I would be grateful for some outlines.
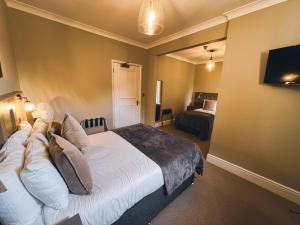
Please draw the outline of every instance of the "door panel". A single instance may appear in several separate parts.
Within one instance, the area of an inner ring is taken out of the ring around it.
[[[119,73],[120,73],[119,80],[120,78],[119,86],[120,98],[132,98],[136,99],[137,95],[136,86],[137,86],[136,81],[137,83],[136,72],[135,70],[130,70],[128,69],[126,70],[122,68],[120,68]]]
[[[135,119],[138,117],[137,113],[136,106],[132,105],[122,105],[120,106],[119,121],[119,126],[121,127],[128,126],[134,124],[136,124],[138,121]]]
[[[141,66],[132,65],[128,68],[122,67],[120,63],[113,63],[113,93],[114,105],[113,109],[114,113],[114,127],[116,128],[135,124],[140,122],[140,104],[141,82]]]

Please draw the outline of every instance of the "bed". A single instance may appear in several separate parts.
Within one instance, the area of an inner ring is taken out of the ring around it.
[[[83,224],[111,224],[117,220],[126,210],[130,206],[141,200],[145,196],[149,195],[158,189],[163,185],[163,180],[162,173],[159,167],[144,155],[122,138],[111,131],[109,131],[88,136],[93,146],[85,151],[84,155],[89,164],[91,171],[94,184],[92,194],[87,196],[80,196],[71,194],[69,200],[69,207],[60,211],[49,207],[44,207],[43,212],[46,224],[52,225],[77,213],[80,215]]]
[[[93,181],[93,190],[91,195],[79,195],[69,194],[69,203],[66,208],[57,210],[44,205],[41,214],[34,224],[39,225],[43,224],[48,225],[59,224],[78,213],[84,225],[146,225],[167,205],[172,201],[183,191],[191,185],[193,181],[195,171],[202,175],[203,167],[203,163],[201,153],[197,145],[187,141],[168,134],[159,130],[143,124],[135,125],[114,130],[95,134],[87,136],[91,144],[88,148],[83,151],[84,157],[88,163],[90,168]]]
[[[83,224],[92,224],[137,225],[148,224],[155,215],[193,182],[194,171],[188,174],[187,178],[182,181],[177,187],[168,194],[165,185],[164,176],[161,167],[133,145],[122,136],[128,135],[126,138],[135,132],[131,130],[133,129],[153,134],[156,129],[140,124],[134,126],[96,134],[88,136],[94,146],[86,150],[84,154],[90,166],[94,183],[93,192],[90,196],[84,196],[70,195],[69,207],[63,210],[55,210],[49,207],[44,207],[43,213],[46,225],[52,225],[74,215],[79,212]],[[202,159],[199,158],[197,165],[198,170],[202,170]],[[160,130],[158,135],[169,135]],[[142,145],[143,141],[138,141]],[[152,143],[152,150],[154,146]]]
[[[192,104],[187,109],[191,109],[180,113],[176,115],[174,124],[175,124],[176,129],[182,130],[192,134],[197,135],[200,139],[205,140],[210,139],[213,127],[215,113],[216,102],[218,94],[214,93],[209,93],[197,92],[193,94]],[[214,109],[207,110],[207,107],[205,106],[205,102],[214,102]]]

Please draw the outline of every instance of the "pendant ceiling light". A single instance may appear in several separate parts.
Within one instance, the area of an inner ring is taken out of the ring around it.
[[[212,54],[216,51],[212,49],[207,51],[210,52],[211,55],[209,60],[206,65],[206,69],[207,68],[209,72],[213,71],[215,67],[215,62],[213,60],[213,55]]]
[[[164,16],[163,9],[159,0],[144,0],[141,6],[139,14],[138,23],[138,28],[139,32],[140,32],[147,35],[156,35],[161,34],[164,28]]]

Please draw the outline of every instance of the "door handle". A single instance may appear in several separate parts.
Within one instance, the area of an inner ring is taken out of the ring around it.
[[[139,104],[139,101],[137,99],[136,103],[138,107]]]

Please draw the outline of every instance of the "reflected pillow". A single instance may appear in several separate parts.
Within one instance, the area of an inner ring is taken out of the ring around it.
[[[214,112],[216,111],[217,103],[217,101],[215,100],[210,100],[206,99],[204,100],[203,109],[206,110]]]

